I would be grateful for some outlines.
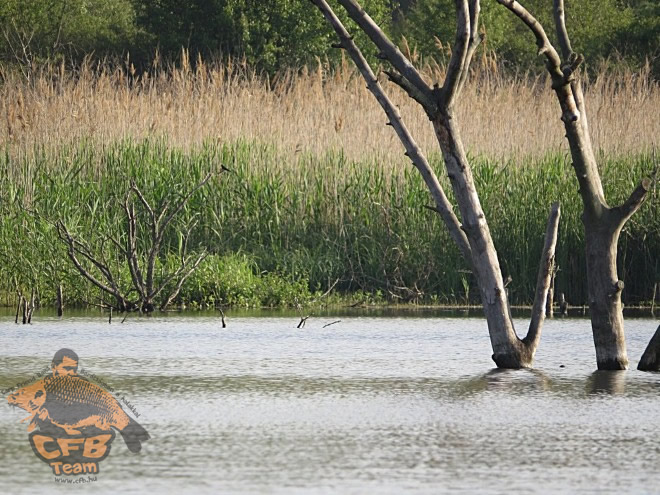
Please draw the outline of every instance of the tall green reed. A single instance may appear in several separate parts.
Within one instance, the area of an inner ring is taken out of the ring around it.
[[[272,145],[244,139],[228,143],[208,142],[192,151],[182,151],[162,139],[99,145],[82,141],[77,146],[61,147],[57,153],[37,150],[18,162],[5,153],[0,160],[1,182],[0,256],[4,259],[0,290],[11,292],[19,287],[39,286],[43,301],[53,300],[54,280],[64,280],[73,301],[92,300],[97,293],[76,275],[51,224],[61,217],[80,238],[98,240],[111,233],[121,237],[122,213],[119,205],[133,180],[155,205],[193,186],[208,172],[219,172],[222,163],[233,171],[218,176],[190,200],[182,214],[181,224],[166,237],[161,266],[173,266],[182,249],[182,225],[195,218],[199,223],[189,243],[191,249],[204,246],[213,254],[183,289],[181,300],[254,305],[294,304],[334,286],[337,291],[381,294],[389,300],[447,303],[478,303],[478,293],[467,264],[461,257],[436,214],[424,207],[431,204],[426,187],[408,162],[380,163],[377,158],[356,161],[333,149],[323,154],[297,153],[295,160]],[[557,254],[559,270],[555,287],[574,305],[586,302],[585,267],[580,203],[575,177],[567,157],[556,153],[533,159],[505,161],[473,156],[475,178],[498,251],[504,275],[511,275],[510,298],[514,304],[531,303],[549,206],[555,200],[562,202],[562,216]],[[620,272],[626,284],[624,299],[628,304],[649,301],[654,283],[659,279],[660,225],[657,194],[655,190],[623,232],[620,245]],[[613,203],[620,201],[640,177],[652,169],[649,155],[600,157],[607,198]],[[440,156],[431,155],[432,166],[443,176]],[[119,268],[120,259],[110,261]]]

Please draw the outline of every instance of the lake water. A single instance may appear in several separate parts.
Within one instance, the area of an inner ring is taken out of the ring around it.
[[[24,410],[0,407],[0,481],[5,493],[251,493],[660,493],[660,375],[633,370],[659,321],[651,319],[627,319],[626,324],[631,371],[594,373],[595,358],[589,322],[583,318],[555,319],[546,323],[534,370],[494,371],[486,325],[481,317],[444,317],[434,313],[411,312],[384,316],[367,313],[315,316],[300,330],[296,315],[229,316],[227,329],[221,329],[219,317],[172,315],[112,321],[96,316],[58,318],[37,315],[33,326],[14,325],[12,316],[0,317],[0,389],[10,388],[47,366],[58,348],[69,347],[78,352],[81,367],[98,376],[134,406],[152,437],[137,456],[130,453],[118,435],[95,483],[76,487],[57,484],[48,466],[35,457],[28,442]],[[526,319],[515,319],[520,334]]]

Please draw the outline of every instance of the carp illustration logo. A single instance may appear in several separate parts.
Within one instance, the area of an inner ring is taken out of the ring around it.
[[[21,421],[28,422],[29,441],[36,456],[48,464],[56,476],[64,475],[97,474],[99,470],[99,463],[109,455],[116,429],[121,435],[128,449],[133,453],[141,452],[141,442],[150,439],[148,432],[122,409],[121,405],[107,390],[78,374],[78,355],[70,349],[60,349],[52,360],[51,373],[32,384],[19,389],[7,397],[9,404],[27,411],[30,415]]]

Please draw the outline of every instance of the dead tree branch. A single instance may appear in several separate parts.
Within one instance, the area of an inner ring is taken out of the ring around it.
[[[560,215],[560,208],[559,203],[554,203],[551,208],[546,231],[544,246],[538,273],[535,297],[532,309],[532,315],[527,336],[522,341],[527,345],[535,349],[540,339],[541,328],[546,315],[546,304],[555,266],[555,250],[557,239]]]
[[[118,306],[124,310],[129,310],[132,306],[118,290],[114,284],[107,285],[99,280],[82,265],[77,256],[79,254],[87,258],[100,272],[105,277],[108,282],[108,276],[112,277],[108,268],[93,257],[84,245],[74,239],[67,229],[62,220],[57,220],[56,225],[59,238],[68,245],[68,249],[67,254],[80,274],[98,288],[103,291],[111,295],[117,300]]]
[[[466,62],[470,40],[470,35],[471,29],[469,8],[467,0],[456,0],[457,22],[457,28],[455,41],[448,67],[444,84],[442,88],[445,106],[451,108],[458,94],[458,89],[462,78],[467,69]]]
[[[392,64],[397,71],[415,87],[417,91],[423,95],[426,100],[433,101],[434,98],[432,90],[412,64],[403,54],[399,49],[385,34],[382,30],[355,0],[338,0],[341,5],[345,8],[349,15],[367,35],[378,48],[383,56]],[[335,25],[328,17],[327,11],[331,17],[334,17],[341,28],[346,33],[346,37],[352,41],[352,39],[345,30],[334,13],[325,1],[317,2],[312,0],[315,5],[321,10],[339,34]],[[341,47],[346,48],[346,45],[342,39]]]
[[[448,199],[427,159],[405,125],[397,109],[383,90],[368,63],[351,37],[325,0],[311,0],[321,11],[338,35],[342,46],[353,60],[367,83],[368,89],[374,96],[383,109],[396,133],[404,146],[406,153],[422,176],[434,199],[438,210],[449,231],[452,238],[458,246],[467,261],[471,260],[471,250],[466,237]],[[382,32],[364,12],[355,2],[341,0],[342,5],[346,4],[358,12],[362,23],[369,28],[368,34],[388,57],[399,71],[410,75],[405,78],[412,83],[421,94],[431,99],[430,89],[422,79],[411,74],[418,73],[410,63]],[[417,79],[417,84],[413,83]]]
[[[450,233],[477,278],[490,335],[494,361],[499,367],[515,368],[531,366],[533,355],[516,335],[510,314],[497,253],[482,209],[453,108],[468,75],[469,65],[479,42],[478,28],[480,7],[480,0],[456,0],[457,23],[456,38],[444,83],[441,88],[436,84],[432,89],[410,62],[365,12],[356,0],[338,0],[350,17],[378,48],[380,58],[389,62],[394,70],[386,72],[390,80],[405,91],[409,96],[420,104],[431,121],[439,144],[460,213],[460,223],[428,162],[406,127],[398,111],[384,92],[372,70],[351,37],[325,0],[310,0],[322,13],[339,37],[339,47],[346,50],[367,83],[367,87],[379,103],[413,163],[422,176],[435,202],[433,209],[440,214]]]
[[[113,296],[117,302],[116,308],[120,311],[139,311],[149,313],[155,309],[155,301],[165,289],[174,284],[170,292],[159,305],[159,309],[164,310],[179,295],[184,283],[209,254],[204,249],[196,255],[188,258],[187,252],[190,235],[197,224],[197,220],[193,220],[184,228],[182,249],[180,254],[181,264],[176,270],[164,276],[157,286],[155,279],[155,268],[158,257],[161,252],[165,234],[175,218],[198,190],[208,183],[213,174],[208,174],[189,191],[178,199],[172,208],[167,200],[157,209],[152,206],[138,186],[133,181],[121,204],[125,216],[124,243],[112,236],[105,236],[97,250],[92,249],[88,244],[73,237],[61,219],[55,223],[60,239],[67,244],[69,257],[80,274],[102,291]],[[131,279],[131,288],[127,291],[121,288],[104,258],[106,241],[114,246],[127,265]],[[140,233],[138,223],[138,214],[132,199],[134,195],[145,212],[150,245],[145,254],[139,253],[138,244]],[[99,279],[82,264],[81,259],[87,260],[102,276],[104,281]],[[134,291],[138,294],[136,299],[129,299],[128,294]],[[142,273],[146,269],[146,278]]]

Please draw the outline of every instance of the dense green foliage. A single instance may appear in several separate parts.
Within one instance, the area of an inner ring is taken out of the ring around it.
[[[5,60],[14,61],[19,60],[23,63],[35,63],[44,58],[55,60],[65,56],[73,60],[79,60],[87,54],[94,52],[97,56],[120,54],[135,46],[138,29],[131,0],[3,0],[0,4],[0,53]]]
[[[646,57],[658,57],[660,31],[658,27],[658,7],[650,2],[623,2],[619,0],[566,0],[565,5],[567,26],[574,49],[584,54],[587,61],[594,63],[609,57],[620,57],[637,58],[637,62]],[[529,29],[507,10],[494,1],[483,1],[481,13],[481,31],[484,49],[506,63],[525,68],[536,62],[540,64],[543,60],[537,56],[534,38]],[[418,0],[398,27],[400,34],[406,36],[409,44],[418,48],[421,54],[428,56],[448,57],[447,47],[453,44],[455,33],[454,0]],[[534,14],[546,29],[551,39],[555,37],[552,9],[552,3],[544,0],[528,0],[521,3]]]
[[[306,0],[277,0],[266,2],[247,0],[4,0],[0,5],[0,57],[6,61],[24,64],[65,57],[75,62],[92,53],[96,57],[111,55],[123,57],[128,53],[139,69],[145,68],[157,51],[167,59],[177,58],[182,48],[188,50],[194,62],[197,56],[234,56],[270,73],[283,68],[298,67],[317,58],[339,60],[340,52],[330,47],[336,39],[319,12]],[[650,59],[656,76],[660,73],[660,3],[650,0],[566,0],[567,24],[576,50],[583,53],[592,66],[605,59],[636,66]],[[372,17],[397,40],[406,39],[410,49],[429,59],[445,60],[447,47],[454,43],[455,9],[454,0],[363,0],[362,4]],[[506,66],[525,69],[538,62],[532,36],[523,24],[494,0],[483,0],[482,5],[483,52],[494,56]],[[523,3],[545,24],[552,37],[551,3],[543,0],[528,0]],[[364,45],[365,37],[347,23],[359,43]],[[364,52],[373,59],[376,50],[371,47]],[[344,10],[336,6],[337,13],[346,21]]]
[[[143,0],[133,0],[138,16],[138,23],[148,34],[147,44],[139,48],[148,50],[156,46],[166,54],[176,54],[182,47],[188,49],[193,55],[200,54],[205,57],[220,54],[225,54],[243,57],[249,63],[271,72],[284,67],[297,67],[328,55],[330,46],[334,39],[330,28],[322,17],[307,0],[278,0],[266,2],[247,0],[224,0],[194,1],[162,0],[158,2]],[[374,18],[386,28],[390,25],[388,2],[383,0],[367,0],[364,4]],[[366,39],[364,35],[358,35],[357,39],[360,44]],[[337,53],[329,55],[336,57]]]
[[[199,56],[232,56],[241,58],[251,65],[271,73],[281,68],[298,67],[322,57],[338,59],[340,51],[330,49],[334,39],[332,31],[318,11],[306,0],[278,0],[266,2],[247,0],[161,0],[157,1],[145,0],[7,0],[6,5],[0,5],[0,26],[4,26],[0,44],[0,56],[9,61],[24,63],[24,46],[33,62],[65,56],[74,62],[81,60],[86,54],[125,56],[130,52],[130,60],[139,68],[145,68],[157,52],[167,59],[177,59],[182,49],[188,50],[193,61]],[[388,0],[365,0],[364,5],[376,21],[389,31],[392,11]],[[357,43],[364,44],[366,35],[356,34]],[[344,22],[351,26],[343,12],[339,12]]]
[[[336,292],[369,294],[395,301],[479,304],[476,284],[438,217],[426,208],[430,199],[423,182],[409,164],[381,164],[349,161],[340,153],[301,156],[293,164],[271,146],[243,142],[209,146],[196,152],[184,153],[157,141],[137,144],[121,143],[104,150],[82,142],[76,149],[62,149],[59,154],[41,154],[38,160],[15,162],[6,155],[0,159],[0,291],[5,291],[11,304],[17,287],[25,293],[36,287],[44,304],[52,304],[56,283],[63,281],[68,302],[97,301],[98,293],[75,272],[51,223],[60,217],[78,237],[95,246],[105,242],[108,261],[117,259],[108,237],[121,237],[124,221],[118,199],[123,198],[132,178],[155,205],[171,194],[190,189],[203,175],[225,163],[234,173],[224,173],[193,197],[183,213],[181,226],[194,217],[200,222],[189,244],[190,251],[205,246],[213,253],[183,288],[181,301],[246,305],[292,305],[307,302],[334,285]],[[586,290],[581,206],[574,174],[566,157],[555,155],[523,163],[497,163],[479,156],[473,160],[475,178],[500,257],[504,275],[511,275],[510,294],[513,303],[531,303],[549,206],[554,199],[562,202],[562,216],[557,254],[559,269],[557,288],[573,304],[585,304]],[[650,301],[654,283],[660,278],[660,197],[656,190],[625,228],[620,241],[620,274],[626,285],[623,298],[628,304]],[[619,203],[651,166],[649,155],[618,158],[601,157],[602,174],[608,200]],[[159,263],[175,267],[181,252],[181,229],[172,229]],[[442,177],[439,157],[432,158]]]

